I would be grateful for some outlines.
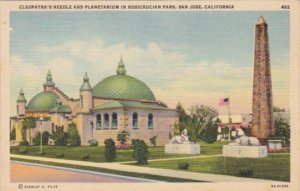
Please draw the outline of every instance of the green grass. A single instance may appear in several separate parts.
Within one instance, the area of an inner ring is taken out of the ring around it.
[[[82,160],[81,157],[86,154],[90,156],[89,161],[98,162],[105,162],[104,153],[104,147],[97,147],[83,146],[79,147],[57,146],[43,146],[43,150],[45,153],[45,155],[39,155],[40,150],[39,146],[15,146],[10,148],[12,149],[11,153],[14,154],[22,154],[18,152],[20,148],[26,148],[30,151],[24,155],[43,157],[56,158],[56,154],[59,153],[64,153],[64,159],[78,160]],[[170,154],[165,154],[164,151],[164,147],[149,147],[149,159],[167,158],[178,157],[178,155]],[[134,150],[131,149],[127,150],[117,150],[117,157],[115,161],[115,162],[132,161],[134,160],[133,155],[133,151]],[[179,155],[182,156],[191,156],[189,155]]]
[[[56,153],[64,153],[64,159],[77,160],[83,160],[80,158],[84,155],[90,155],[89,161],[98,162],[105,162],[104,153],[104,147],[99,147],[83,146],[79,147],[59,146],[43,146],[43,150],[45,153],[45,155],[39,155],[40,150],[40,146],[14,146],[10,148],[12,154],[22,154],[18,152],[20,148],[26,148],[30,151],[24,155],[43,157],[56,158]],[[190,156],[195,156],[193,155],[164,154],[164,146],[159,146],[157,147],[148,147],[149,155],[149,160],[153,159],[172,158]],[[227,142],[219,142],[212,144],[208,144],[204,142],[200,142],[201,148],[201,155],[207,155],[222,154],[222,146]],[[117,150],[117,157],[115,162],[134,161],[133,154],[133,149],[127,150]]]
[[[205,181],[200,181],[187,179],[177,178],[163,176],[153,175],[142,173],[137,173],[114,170],[109,169],[84,166],[67,164],[56,163],[52,162],[48,162],[33,160],[23,159],[15,158],[11,157],[11,160],[16,161],[30,162],[31,163],[42,164],[54,166],[58,166],[62,167],[78,169],[92,171],[106,173],[110,174],[121,175],[129,177],[133,177],[147,179],[162,181],[169,182],[203,182]]]
[[[290,181],[290,154],[269,154],[269,156],[265,158],[256,159],[246,158],[218,157],[201,158],[178,160],[173,160],[150,162],[146,167],[162,168],[169,169],[174,169],[178,170],[178,162],[189,162],[189,167],[188,171],[194,172],[198,172],[216,174],[230,175],[235,176],[239,176],[239,170],[244,167],[248,167],[253,169],[253,174],[252,178],[266,179],[284,181]]]

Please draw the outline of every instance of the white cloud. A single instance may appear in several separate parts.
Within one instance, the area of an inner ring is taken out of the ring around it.
[[[85,72],[88,72],[91,85],[93,86],[105,77],[115,74],[118,63],[122,52],[124,62],[126,66],[127,74],[131,75],[145,82],[151,88],[158,99],[173,107],[180,101],[186,108],[195,104],[205,104],[217,107],[218,99],[223,97],[230,96],[231,100],[231,108],[233,113],[240,113],[251,112],[252,88],[252,66],[244,66],[235,64],[220,62],[198,61],[193,59],[189,59],[187,54],[180,52],[169,51],[168,47],[161,48],[158,44],[154,42],[145,47],[129,46],[123,43],[108,45],[100,38],[87,41],[78,40],[74,41],[69,41],[53,47],[39,46],[34,51],[37,57],[43,58],[43,63],[38,63],[26,62],[16,55],[12,56],[12,98],[16,99],[19,89],[23,86],[28,100],[35,94],[42,90],[42,84],[45,80],[48,69],[52,69],[53,79],[59,88],[72,97],[77,97],[79,93],[78,90],[82,82],[82,78]],[[275,104],[283,107],[287,106],[288,98],[281,95],[288,95],[288,89],[285,87],[288,82],[288,70],[285,65],[274,65],[272,68],[273,88]],[[218,108],[222,112],[226,112],[226,108]],[[284,75],[281,71],[287,71]],[[15,105],[14,99],[12,102]]]

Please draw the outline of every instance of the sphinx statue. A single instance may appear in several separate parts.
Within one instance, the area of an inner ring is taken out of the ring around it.
[[[248,146],[260,146],[260,144],[259,140],[255,137],[242,136],[238,138],[237,138],[235,142],[236,143],[231,143],[230,145]]]
[[[184,129],[181,133],[181,135],[180,136],[176,136],[171,139],[170,142],[172,144],[179,144],[190,143],[189,141],[188,134],[186,129]]]

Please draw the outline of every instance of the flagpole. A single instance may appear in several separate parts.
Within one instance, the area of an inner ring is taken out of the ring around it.
[[[231,116],[230,111],[230,98],[228,95],[228,105],[227,103],[228,109],[228,116],[229,128],[228,137],[228,141],[232,140],[230,139],[231,125],[230,114]]]

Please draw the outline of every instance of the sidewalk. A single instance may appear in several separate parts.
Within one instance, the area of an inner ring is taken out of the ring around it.
[[[280,182],[278,181],[266,180],[260,179],[246,178],[231,176],[202,173],[191,172],[176,170],[166,169],[154,168],[139,166],[129,165],[118,163],[100,163],[94,162],[80,161],[61,159],[50,158],[40,157],[28,156],[11,154],[10,157],[18,158],[23,159],[34,160],[47,162],[51,162],[65,164],[79,165],[82,166],[95,167],[121,171],[139,173],[148,174],[162,176],[177,178],[196,180],[200,181],[217,182],[275,182]]]
[[[219,155],[207,155],[201,156],[203,155],[193,156],[180,157],[170,158],[156,159],[148,160],[148,162],[162,161],[171,160],[191,159],[198,158],[203,158],[216,157],[220,157],[224,155],[220,154],[217,154]],[[121,164],[128,164],[137,162],[135,161],[126,161],[124,162],[117,162]]]

